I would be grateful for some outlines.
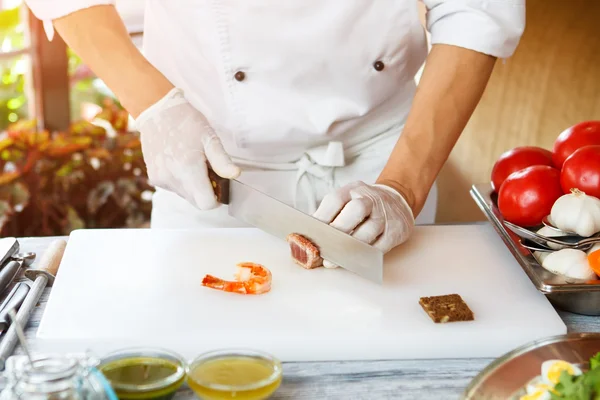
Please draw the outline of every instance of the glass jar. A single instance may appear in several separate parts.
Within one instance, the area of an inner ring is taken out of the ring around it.
[[[106,379],[96,368],[98,361],[88,356],[78,357],[69,355],[65,356],[49,356],[36,358],[31,365],[27,358],[22,356],[13,356],[7,362],[5,374],[6,386],[0,395],[1,400],[95,400],[117,400],[116,395]]]

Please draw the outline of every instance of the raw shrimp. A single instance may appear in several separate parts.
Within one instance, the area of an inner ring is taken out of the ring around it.
[[[228,292],[244,294],[260,294],[268,292],[271,287],[271,280],[272,276],[270,271],[262,265],[248,262],[237,263],[237,271],[235,275],[235,281],[227,281],[207,274],[202,281],[202,285],[211,288]]]

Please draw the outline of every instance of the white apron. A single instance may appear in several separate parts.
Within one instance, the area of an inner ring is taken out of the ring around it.
[[[357,180],[373,183],[383,168],[406,119],[415,91],[415,74],[424,61],[427,51],[425,33],[418,18],[417,0],[148,0],[144,21],[144,55],[174,84],[183,89],[189,101],[206,116],[221,138],[226,150],[243,169],[240,180],[306,212],[312,212],[324,195],[336,187]],[[225,207],[201,212],[172,193],[158,189],[153,199],[152,227],[163,228],[221,226],[242,226],[229,216]],[[435,215],[436,191],[434,187],[417,223],[432,223]]]

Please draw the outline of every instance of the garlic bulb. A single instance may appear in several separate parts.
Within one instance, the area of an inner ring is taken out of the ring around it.
[[[562,236],[563,234],[551,228],[544,226],[535,233],[537,233],[543,236],[550,237],[558,236]],[[552,249],[557,250],[561,249],[562,246],[551,242],[546,242],[547,246]]]
[[[577,189],[572,189],[570,194],[566,194],[557,199],[551,210],[551,218],[556,227],[566,232],[573,232],[584,237],[589,237],[600,231],[600,199],[592,196],[589,196]]]
[[[545,269],[556,274],[562,275],[568,278],[587,280],[596,279],[596,276],[592,269],[590,268],[586,253],[580,250],[570,249],[563,249],[548,254],[544,259],[542,265]]]

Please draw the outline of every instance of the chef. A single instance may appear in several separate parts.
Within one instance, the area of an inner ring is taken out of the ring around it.
[[[108,86],[137,122],[150,183],[156,186],[151,224],[155,228],[232,227],[241,225],[217,204],[207,174],[206,160],[221,177],[236,178],[387,252],[408,239],[415,223],[433,223],[436,205],[436,178],[482,95],[497,58],[511,57],[524,30],[525,0],[422,0],[428,11],[426,19],[432,46],[430,50],[418,15],[418,0],[146,0],[144,20],[144,55],[134,46],[112,0],[25,0],[35,16],[42,20],[50,37],[56,31]],[[426,60],[418,86],[414,77]]]

